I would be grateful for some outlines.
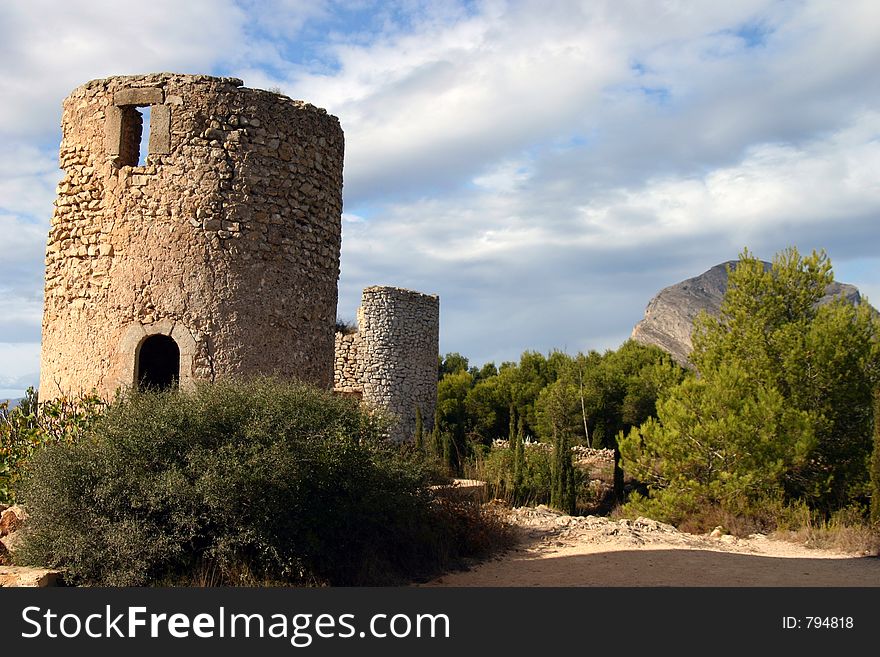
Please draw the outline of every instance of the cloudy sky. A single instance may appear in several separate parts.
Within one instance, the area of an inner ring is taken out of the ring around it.
[[[441,351],[460,351],[476,363],[517,359],[524,349],[570,351],[615,348],[627,337],[651,297],[661,288],[735,257],[745,246],[766,260],[785,246],[827,249],[839,280],[856,284],[875,303],[880,297],[880,4],[875,0],[600,1],[472,2],[268,0],[153,0],[142,4],[106,0],[10,0],[0,10],[0,282],[0,395],[15,395],[38,379],[44,245],[56,186],[61,100],[83,81],[111,75],[167,71],[235,75],[251,87],[272,88],[323,107],[340,118],[346,137],[342,263],[339,315],[353,319],[361,288],[374,283],[406,287],[441,295]]]

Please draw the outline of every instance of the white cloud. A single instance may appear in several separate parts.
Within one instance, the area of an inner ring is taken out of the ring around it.
[[[37,326],[42,251],[57,172],[54,157],[61,101],[76,85],[103,75],[164,70],[239,74],[249,86],[280,87],[339,116],[346,134],[345,205],[340,314],[352,316],[363,285],[389,283],[441,294],[443,346],[482,359],[514,358],[524,349],[608,347],[626,336],[650,297],[660,288],[732,257],[746,244],[765,258],[788,244],[828,248],[837,268],[869,286],[877,270],[880,150],[880,86],[873,84],[880,55],[880,9],[874,0],[853,0],[845,9],[830,0],[655,3],[615,0],[557,3],[491,0],[473,3],[272,0],[156,1],[147,6],[104,2],[35,0],[6,7],[0,29],[0,55],[8,64],[0,73],[0,231],[0,285],[9,301],[0,313],[22,309],[16,325],[0,323],[0,341],[28,340]]]
[[[0,363],[4,363],[0,374],[0,401],[9,397],[19,397],[28,386],[37,386],[38,382],[39,357],[40,347],[39,343],[8,343],[0,342]]]
[[[58,167],[57,152],[51,152],[47,149],[39,148],[27,142],[11,139],[0,144],[0,212],[13,213],[37,218],[48,229],[56,187],[61,175]]]
[[[533,171],[529,160],[503,160],[484,173],[473,178],[473,184],[489,192],[500,194],[513,192],[532,177]]]
[[[880,94],[856,80],[869,78],[880,53],[880,44],[863,28],[851,35],[844,12],[821,11],[803,17],[792,6],[755,2],[720,8],[715,3],[670,10],[666,4],[597,3],[582,12],[568,3],[563,11],[548,11],[545,3],[514,3],[461,20],[370,44],[337,48],[340,70],[332,75],[309,76],[297,71],[289,82],[296,94],[313,99],[339,115],[347,132],[346,178],[349,201],[380,198],[396,193],[446,193],[498,163],[555,140],[593,133],[593,142],[573,152],[574,163],[587,182],[630,182],[666,170],[677,173],[690,167],[718,166],[734,161],[756,141],[795,140],[838,127]],[[767,31],[766,44],[754,48],[731,30],[752,21],[760,21]],[[880,27],[880,17],[868,2],[854,7],[865,23]],[[837,57],[832,44],[846,35],[848,57]]]
[[[843,262],[880,249],[875,223],[880,207],[880,113],[865,112],[849,126],[799,145],[773,143],[755,144],[736,164],[708,171],[702,176],[662,176],[633,186],[606,189],[587,202],[564,210],[554,204],[547,208],[528,180],[521,186],[509,183],[520,165],[505,162],[487,179],[500,181],[458,196],[388,204],[370,221],[345,233],[343,255],[343,304],[352,304],[353,294],[375,276],[398,277],[390,282],[440,292],[448,325],[445,336],[456,350],[484,354],[497,353],[508,334],[507,359],[526,347],[584,349],[625,338],[651,296],[662,287],[701,272],[720,261],[735,258],[744,245],[767,257],[793,243],[805,250],[827,247],[834,261]],[[496,324],[503,317],[507,330],[484,336],[484,328]]]
[[[0,234],[2,238],[0,242],[0,260],[6,267],[6,279],[8,280],[10,272],[9,265],[16,268],[15,272],[19,275],[22,271],[35,269],[41,270],[47,234],[48,221],[45,228],[40,225],[35,225],[16,216],[4,214],[0,214]],[[4,277],[0,276],[0,285],[3,285]]]
[[[6,64],[0,72],[0,85],[4,90],[4,99],[0,106],[0,134],[44,137],[58,130],[61,101],[72,89],[89,80],[110,75],[169,70],[184,72],[209,72],[220,61],[238,59],[244,48],[243,32],[246,16],[231,0],[153,0],[148,3],[123,3],[106,0],[67,0],[63,2],[48,0],[30,0],[25,3],[5,3],[0,30],[0,57]]]

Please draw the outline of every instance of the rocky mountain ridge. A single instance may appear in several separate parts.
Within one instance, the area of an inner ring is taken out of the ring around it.
[[[738,261],[728,261],[717,265],[697,276],[664,288],[648,303],[644,317],[633,329],[631,338],[640,343],[657,346],[670,353],[679,364],[690,366],[689,357],[693,346],[692,341],[693,323],[700,311],[704,310],[711,315],[718,315],[727,287],[727,267],[735,268]],[[826,303],[842,295],[850,302],[856,304],[861,303],[861,295],[854,285],[835,282],[829,286],[819,304]],[[771,264],[764,261],[764,267],[769,270]]]

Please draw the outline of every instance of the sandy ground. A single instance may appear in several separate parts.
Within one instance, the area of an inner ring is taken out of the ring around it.
[[[510,516],[522,540],[502,556],[464,571],[448,574],[420,586],[476,587],[481,586],[770,586],[880,586],[880,558],[861,556],[808,548],[798,544],[770,539],[759,534],[742,539],[727,535],[716,536],[685,534],[670,526],[647,519],[612,521],[606,518],[562,516],[544,507],[513,509]]]

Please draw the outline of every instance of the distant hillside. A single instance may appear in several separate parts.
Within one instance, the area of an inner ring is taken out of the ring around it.
[[[692,337],[693,323],[701,309],[712,315],[718,315],[727,287],[727,266],[736,267],[738,261],[729,261],[715,266],[702,274],[663,289],[649,302],[643,319],[634,327],[631,338],[641,343],[658,346],[671,354],[676,361],[683,365],[689,365],[689,357],[692,350]],[[834,282],[827,290],[820,303],[826,303],[842,294],[852,303],[861,303],[861,297],[857,288],[850,284]],[[771,263],[764,262],[765,269],[770,269]]]

